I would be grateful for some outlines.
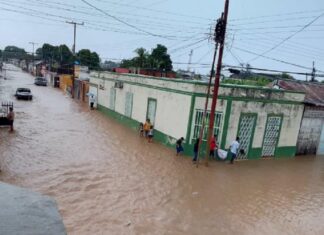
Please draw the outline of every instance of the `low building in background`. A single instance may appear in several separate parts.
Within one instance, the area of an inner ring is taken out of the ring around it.
[[[96,95],[98,99],[98,109],[136,130],[140,122],[145,122],[146,118],[150,119],[154,126],[155,139],[168,146],[174,146],[177,139],[181,137],[185,137],[185,153],[191,155],[195,139],[199,137],[199,132],[202,126],[207,87],[206,83],[195,81],[179,80],[151,77],[132,74],[119,74],[107,72],[91,72],[90,77],[90,92]],[[220,88],[216,114],[214,133],[218,135],[218,141],[222,149],[227,149],[237,135],[241,138],[241,146],[246,152],[238,157],[241,159],[257,159],[263,157],[291,157],[295,156],[298,135],[304,108],[304,99],[305,95],[303,92],[285,91],[267,88],[231,85],[222,85]],[[207,111],[207,121],[211,112]]]
[[[324,155],[324,85],[323,83],[286,80],[279,80],[274,82],[273,86],[278,89],[293,91],[298,91],[307,93],[304,100],[305,108],[297,142],[297,154],[302,155]]]

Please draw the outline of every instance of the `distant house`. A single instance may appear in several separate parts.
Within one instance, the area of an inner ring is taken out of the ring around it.
[[[273,83],[274,88],[298,92],[305,92],[306,94],[304,102],[305,106],[297,143],[297,154],[302,155],[308,154],[311,155],[317,154],[318,155],[324,155],[324,84],[315,82],[310,82],[286,80],[278,80]]]

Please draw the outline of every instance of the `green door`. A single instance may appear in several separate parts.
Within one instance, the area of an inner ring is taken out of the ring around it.
[[[241,114],[239,125],[238,136],[240,139],[240,149],[244,149],[244,153],[239,153],[237,157],[239,159],[247,159],[249,155],[249,152],[251,148],[253,140],[256,123],[257,118],[257,114]]]

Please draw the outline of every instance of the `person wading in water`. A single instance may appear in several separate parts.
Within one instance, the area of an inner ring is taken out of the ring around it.
[[[13,107],[10,107],[9,109],[9,113],[8,113],[7,118],[9,121],[9,123],[10,127],[9,132],[13,132],[14,130],[13,125],[15,117],[15,114],[13,110]]]

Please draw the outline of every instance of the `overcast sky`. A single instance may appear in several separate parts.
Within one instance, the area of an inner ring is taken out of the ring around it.
[[[28,42],[38,42],[39,46],[46,42],[56,45],[65,44],[72,48],[73,40],[73,26],[65,23],[66,19],[86,23],[77,29],[77,50],[87,48],[95,51],[101,56],[102,60],[118,60],[134,56],[134,48],[143,47],[149,50],[159,43],[168,46],[175,68],[188,68],[189,54],[193,48],[192,64],[190,68],[203,73],[207,73],[210,67],[212,56],[213,45],[208,38],[215,19],[219,17],[224,7],[224,0],[201,0],[197,1],[177,0],[89,0],[86,1],[108,14],[105,14],[91,7],[80,0],[10,0],[0,0],[0,49],[8,45],[15,45],[25,48],[28,52],[32,51],[32,47]],[[314,60],[318,70],[324,71],[324,0],[230,0],[229,22],[224,63],[231,65],[239,65],[239,63],[249,63],[254,67],[301,72],[311,72],[306,68],[311,68]],[[256,56],[261,53],[264,57]],[[117,20],[124,21],[127,25]]]

